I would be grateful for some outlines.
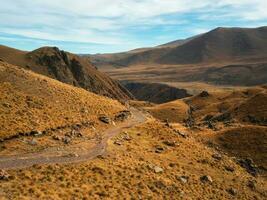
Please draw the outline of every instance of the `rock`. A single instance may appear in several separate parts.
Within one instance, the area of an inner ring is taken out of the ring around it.
[[[12,106],[8,103],[2,103],[3,106],[7,108],[11,108]]]
[[[213,182],[212,178],[208,175],[203,175],[205,176],[200,177],[200,180],[204,183],[212,183]]]
[[[110,118],[106,116],[102,116],[98,118],[100,119],[99,120],[103,122],[103,123],[110,124],[111,122]]]
[[[82,137],[83,136],[81,132],[73,129],[74,130],[72,130],[68,133],[65,134],[66,137],[71,137],[69,138],[78,137]]]
[[[158,166],[154,166],[154,172],[157,173],[162,173],[164,171],[163,168],[162,168]]]
[[[169,127],[170,129],[171,126],[168,119],[166,119],[165,121],[164,119],[165,126]]]
[[[247,185],[250,189],[255,190],[256,188],[256,181],[252,180],[249,180]]]
[[[122,139],[128,141],[132,140],[132,139],[127,132],[124,132],[124,136],[123,134]]]
[[[175,147],[176,146],[176,142],[175,141],[171,141],[167,140],[168,141],[163,141],[163,145],[164,144],[168,146]]]
[[[227,122],[231,121],[231,114],[227,112],[224,113],[217,116],[213,117],[213,121],[226,122],[227,120]]]
[[[234,196],[237,195],[237,190],[233,188],[231,188],[227,190],[228,193]]]
[[[37,145],[37,141],[34,139],[31,140],[30,141],[29,139],[28,144],[33,145]]]
[[[64,136],[63,141],[65,144],[69,144],[71,142],[71,138],[69,137],[65,137]]]
[[[182,132],[178,130],[176,130],[176,133],[184,138],[187,138],[189,136],[184,132]]]
[[[205,116],[203,120],[204,121],[210,121],[213,117],[214,116],[209,114]]]
[[[230,172],[234,172],[235,171],[234,167],[229,166],[225,166],[225,169]]]
[[[176,166],[176,164],[174,163],[170,163],[169,166],[170,167],[172,168]]]
[[[206,97],[210,96],[210,95],[207,91],[203,91],[198,95],[201,97]]]
[[[176,180],[178,180],[182,183],[184,184],[188,182],[189,177],[187,176],[180,176],[176,178],[178,179]]]
[[[0,170],[0,180],[7,180],[11,177],[10,176],[5,170]]]
[[[158,145],[154,148],[156,149],[155,152],[158,153],[162,153],[164,150],[164,148]]]
[[[241,166],[247,170],[247,172],[248,172],[254,176],[256,176],[259,172],[258,167],[253,163],[252,159],[246,158],[248,159],[238,159],[237,161],[240,165]]]
[[[222,155],[218,153],[216,153],[212,155],[213,158],[217,160],[221,160],[222,159]]]
[[[57,141],[61,140],[61,137],[57,136],[58,135],[54,135],[51,137],[55,140],[59,140]]]
[[[71,153],[66,156],[68,157],[79,157],[79,155],[75,153]]]
[[[118,140],[114,141],[114,144],[119,145],[119,146],[122,145],[122,142]]]
[[[131,112],[127,110],[123,110],[125,111],[121,111],[115,116],[114,120],[117,121],[123,121],[127,119],[131,116]]]
[[[41,136],[42,134],[42,132],[40,131],[32,131],[31,134],[37,137],[37,136]]]
[[[80,111],[81,113],[88,114],[88,110],[86,108],[82,108]]]

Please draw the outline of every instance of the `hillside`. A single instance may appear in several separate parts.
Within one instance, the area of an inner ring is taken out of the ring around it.
[[[219,132],[207,129],[202,125],[197,128],[183,126],[185,121],[192,117],[198,122],[215,107],[214,115],[229,111],[236,106],[242,107],[236,116],[240,116],[250,108],[250,100],[262,99],[256,107],[264,109],[266,104],[263,97],[266,87],[257,87],[250,90],[211,94],[203,93],[192,97],[163,104],[155,105],[139,101],[141,111],[143,106],[149,106],[142,109],[151,113],[153,117],[136,110],[132,117],[123,122],[115,121],[116,117],[121,115],[126,108],[117,101],[91,93],[87,91],[0,61],[0,117],[1,121],[0,138],[0,184],[0,196],[4,199],[44,199],[48,197],[55,199],[121,199],[121,197],[136,199],[146,198],[153,199],[229,199],[233,198],[242,199],[263,199],[267,198],[266,181],[264,174],[252,174],[246,167],[237,162],[238,158],[252,158],[261,167],[266,167],[265,154],[257,151],[265,151],[266,128],[258,125],[254,126],[255,122],[248,122],[251,128],[232,130],[223,129]],[[209,149],[206,144],[197,140],[198,135],[219,147]],[[139,118],[139,124],[133,123],[135,117]],[[240,136],[240,142],[232,139]],[[100,116],[104,117],[104,121],[100,121]],[[205,135],[210,132],[210,136]]]
[[[36,132],[45,132],[50,130],[54,130],[78,124],[97,122],[98,115],[106,115],[111,117],[121,110],[126,109],[117,101],[91,93],[83,89],[74,87],[32,72],[0,61],[0,124],[0,139],[9,138],[21,135],[25,135]]]
[[[122,82],[125,88],[129,91],[134,95],[136,99],[143,101],[148,101],[154,103],[162,103],[167,102],[178,99],[184,98],[190,96],[184,89],[180,89],[163,84],[157,83],[152,83],[132,82]]]
[[[92,65],[88,59],[82,58],[68,52],[62,51],[55,47],[43,47],[38,49],[31,52],[26,52],[18,50],[3,46],[0,46],[0,59],[6,62],[22,67],[58,80],[64,83],[70,84],[79,87],[81,87],[87,90],[95,93],[113,98],[124,101],[132,97],[118,82],[111,79],[105,74],[100,72]]]

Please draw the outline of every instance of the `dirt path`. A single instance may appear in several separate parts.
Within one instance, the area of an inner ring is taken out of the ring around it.
[[[52,154],[50,153],[42,152],[34,153],[19,155],[0,158],[0,169],[16,169],[29,167],[36,164],[42,164],[65,163],[71,163],[80,162],[92,159],[96,157],[105,153],[107,148],[107,141],[119,133],[124,129],[132,127],[145,122],[146,118],[144,113],[140,111],[135,109],[131,109],[132,115],[130,119],[115,127],[110,128],[103,132],[104,136],[102,140],[93,147],[89,149],[85,152],[81,154],[77,154],[76,155],[74,151],[72,156],[66,156],[59,155],[56,151]]]

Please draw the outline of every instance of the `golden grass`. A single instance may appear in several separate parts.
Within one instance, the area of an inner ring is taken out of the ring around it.
[[[18,134],[35,130],[43,131],[49,128],[53,128],[84,122],[97,120],[98,115],[104,114],[110,116],[126,108],[117,101],[88,92],[82,89],[71,86],[32,72],[24,70],[15,66],[0,62],[0,116],[0,138],[10,137]]]
[[[181,123],[188,118],[188,114],[189,106],[181,100],[177,100],[170,102],[153,106],[154,107],[147,107],[146,110],[154,117],[162,121],[167,120],[170,122],[175,123]]]
[[[195,141],[192,137],[185,139],[176,135],[172,130],[157,122],[153,121],[126,131],[133,139],[123,141],[120,146],[113,143],[116,139],[109,141],[108,155],[94,160],[78,164],[38,166],[20,170],[8,170],[13,179],[1,182],[0,195],[5,199],[97,199],[204,199],[232,199],[232,198],[248,200],[255,199],[264,199],[266,194],[266,182],[259,178],[256,179],[250,175],[230,158],[224,155],[221,161],[212,158],[214,151]],[[202,183],[199,178],[204,175],[208,175],[212,177],[213,181],[211,184],[207,183]],[[250,189],[247,185],[250,180],[258,182],[255,190]],[[165,150],[161,153],[155,153],[156,144],[162,146]],[[237,191],[235,198],[226,191],[231,188],[235,188]],[[177,145],[173,147],[165,145],[163,141],[175,141]],[[182,183],[179,179],[180,176],[189,176],[188,183]],[[153,167],[160,166],[164,171],[160,173],[155,173]],[[234,168],[234,172],[230,172],[224,169],[227,166]]]

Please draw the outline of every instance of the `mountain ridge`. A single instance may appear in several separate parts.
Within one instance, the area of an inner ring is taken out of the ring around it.
[[[62,51],[56,47],[42,47],[30,52],[22,51],[4,46],[0,46],[0,59],[8,63],[22,67],[47,76],[58,80],[62,82],[86,89],[87,90],[101,95],[106,96],[117,99],[121,101],[125,101],[132,98],[131,94],[122,86],[116,81],[111,79],[104,73],[99,71],[91,64],[89,59],[80,57],[74,54],[68,52]]]

